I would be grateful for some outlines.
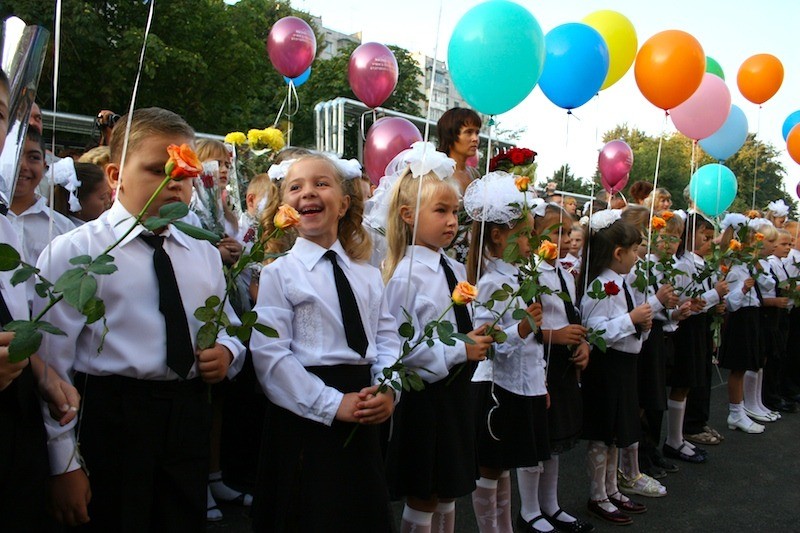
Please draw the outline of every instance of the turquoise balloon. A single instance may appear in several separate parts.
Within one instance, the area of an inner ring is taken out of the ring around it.
[[[785,141],[786,141],[790,132],[794,126],[800,123],[800,110],[797,110],[789,115],[785,120],[782,127],[782,134]]]
[[[578,23],[566,23],[553,29],[545,36],[546,55],[544,68],[539,83],[540,88],[548,99],[557,106],[569,110],[582,106],[598,93],[608,73],[609,65],[609,52],[605,41],[599,32],[586,24]]]
[[[748,130],[748,124],[747,119],[743,111],[737,105],[731,105],[730,113],[720,129],[708,137],[699,141],[701,148],[707,153],[719,161],[724,161],[736,153],[743,145],[747,138]]]
[[[290,81],[294,82],[295,87],[299,87],[305,83],[309,78],[311,74],[311,68],[310,66],[301,74],[295,78],[289,78],[285,76],[284,77],[285,82],[289,85]]]
[[[692,176],[690,182],[690,196],[699,210],[710,216],[717,216],[727,210],[735,199],[738,188],[737,180],[733,172],[724,165],[714,163],[702,166]]]
[[[544,38],[540,25],[529,11],[516,3],[505,0],[490,0],[471,9],[459,20],[450,39],[448,49],[448,65],[454,84],[467,103],[477,111],[490,115],[501,114],[513,108],[528,96],[541,76],[545,58]]]

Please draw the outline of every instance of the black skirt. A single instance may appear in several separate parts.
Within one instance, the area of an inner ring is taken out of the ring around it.
[[[456,498],[473,493],[478,473],[473,407],[470,396],[472,365],[464,363],[451,368],[449,376],[435,383],[428,383],[423,390],[403,392],[393,418],[393,429],[387,451],[387,475],[391,497],[396,500],[408,496],[424,499],[435,497],[442,499]]]
[[[782,340],[783,336],[780,330],[782,316],[786,314],[784,309],[773,307],[768,308],[761,308],[762,351],[760,362],[762,368],[768,359],[780,360],[783,352]]]
[[[539,462],[549,459],[550,455],[549,447],[546,396],[524,396],[513,393],[491,382],[478,382],[471,385],[476,417],[478,462],[481,467],[505,470],[513,468],[537,466]]]
[[[392,531],[393,522],[380,448],[378,426],[347,423],[336,421],[330,426],[298,416],[274,404],[269,404],[259,467],[259,479],[252,512],[253,531],[305,532],[310,531]],[[339,365],[328,367],[310,367],[306,369],[318,376],[327,384],[345,393],[358,391],[372,383],[369,365]],[[358,427],[351,441],[344,447],[354,427]]]
[[[552,345],[547,356],[548,371],[547,376],[547,387],[550,398],[550,408],[547,413],[551,453],[561,453],[573,448],[581,434],[583,414],[583,406],[580,387],[578,382],[576,366],[571,361],[572,353],[566,346]]]
[[[663,321],[654,320],[648,338],[644,343],[638,359],[638,388],[639,406],[644,410],[665,411],[667,407],[666,380],[666,341],[663,331]]]
[[[637,355],[619,351],[609,347],[605,353],[595,349],[589,364],[582,374],[582,393],[584,413],[582,431],[582,438],[591,441],[602,441],[608,445],[615,445],[619,447],[626,447],[639,441],[641,436],[637,384]]]
[[[668,385],[677,388],[690,388],[702,385],[705,380],[705,358],[707,354],[707,335],[709,334],[707,316],[704,312],[690,317],[680,322],[677,330],[673,336],[674,350],[673,365],[669,374]]]
[[[722,341],[719,350],[719,367],[735,371],[758,371],[761,367],[761,361],[763,352],[762,335],[760,324],[760,309],[756,307],[745,307],[736,311],[729,313],[722,331]]]

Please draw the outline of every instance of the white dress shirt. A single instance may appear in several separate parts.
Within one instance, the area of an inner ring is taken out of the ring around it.
[[[64,302],[55,305],[43,318],[65,332],[66,336],[44,334],[40,354],[65,380],[71,380],[72,370],[92,375],[116,375],[145,380],[175,380],[179,378],[166,364],[165,319],[159,311],[159,290],[153,263],[153,249],[138,237],[145,229],[139,224],[111,253],[118,270],[112,274],[96,276],[98,286],[96,296],[104,301],[108,331],[102,349],[98,354],[103,333],[103,319],[86,326],[84,316]],[[222,298],[226,289],[220,257],[216,248],[209,243],[196,240],[170,226],[161,234],[165,237],[164,248],[172,262],[191,334],[194,339],[203,323],[194,317],[194,310],[204,305],[207,298],[213,295]],[[96,257],[127,231],[134,218],[118,201],[99,218],[53,240],[49,251],[42,254],[37,265],[43,276],[54,282],[65,271],[74,267],[68,260],[81,254]],[[48,418],[46,424],[48,430],[51,467],[53,474],[78,468],[73,455],[74,448],[73,423],[62,427]],[[244,362],[244,347],[238,339],[229,337],[223,329],[217,341],[229,349],[234,357],[227,374],[234,377]],[[36,314],[46,306],[47,300],[35,297],[33,309]],[[225,312],[233,324],[241,323],[227,303]],[[198,377],[199,373],[195,364],[189,372],[188,378]]]
[[[792,248],[789,253],[787,257],[782,260],[783,263],[790,277],[797,278],[795,277],[800,277],[800,250]]]
[[[546,286],[555,292],[561,292],[561,285],[556,268],[560,270],[577,313],[579,313],[579,307],[576,303],[575,279],[568,271],[559,265],[558,267],[551,265],[545,261],[540,261],[537,267],[539,273],[539,280],[540,284]],[[565,302],[556,294],[542,294],[541,299],[543,311],[543,318],[542,329],[549,330],[557,330],[565,327],[569,325],[569,321],[565,309]]]
[[[604,287],[606,283],[613,281],[620,290],[616,295],[610,295],[600,300],[592,299],[588,294],[584,294],[581,301],[581,314],[583,325],[596,331],[605,330],[602,336],[605,340],[609,348],[635,355],[639,353],[648,332],[642,332],[640,338],[636,338],[636,328],[630,317],[623,286],[626,277],[606,268],[597,278]],[[590,289],[594,281],[593,279],[588,285]]]
[[[31,264],[36,264],[40,254],[49,243],[49,222],[51,211],[53,216],[53,228],[52,236],[56,237],[70,231],[76,227],[67,217],[49,208],[43,197],[37,196],[34,204],[26,210],[18,215],[14,214],[9,208],[7,216],[16,231],[24,252],[23,260]]]
[[[746,293],[743,292],[744,283],[746,279],[753,277],[750,273],[746,265],[738,264],[731,267],[726,279],[729,284],[729,291],[725,298],[726,300],[727,309],[732,312],[747,307],[761,307],[756,291],[755,286]],[[756,276],[759,287],[762,291],[762,297],[764,288],[768,287],[774,290],[775,281],[769,275],[762,273]]]
[[[28,283],[12,285],[11,281],[14,271],[0,271],[0,289],[13,319],[18,320],[24,320],[29,318],[29,309],[27,303],[26,287]],[[0,241],[11,246],[20,253],[20,247],[16,232],[9,221],[5,216],[0,215]]]
[[[367,339],[369,344],[364,358],[348,346],[331,262],[323,256],[328,250],[299,236],[289,252],[262,269],[256,308],[260,323],[276,328],[279,338],[268,338],[254,330],[250,346],[257,375],[263,389],[272,402],[304,418],[331,425],[344,395],[341,391],[327,385],[317,376],[307,371],[304,367],[343,365],[370,365],[374,384],[378,383],[384,368],[391,366],[400,355],[400,345],[394,319],[389,313],[383,300],[383,285],[379,271],[368,264],[351,260],[338,240],[329,248],[336,252],[339,264],[349,281],[356,299]]]
[[[678,276],[676,280],[678,287],[683,293],[687,290],[703,290],[699,297],[705,301],[705,306],[702,311],[692,312],[693,316],[707,311],[722,302],[721,299],[714,286],[717,281],[717,273],[706,279],[699,285],[696,280],[698,275],[705,267],[706,263],[704,258],[690,251],[685,251],[682,257],[677,259],[676,263],[676,267],[685,273]]]
[[[770,255],[767,259],[771,271],[774,275],[773,279],[777,278],[779,284],[786,281],[789,277],[788,269],[784,266],[783,260],[774,255]],[[790,297],[788,309],[793,309],[793,301]]]
[[[434,251],[426,247],[417,245],[414,249],[414,261],[409,283],[409,271],[411,247],[407,248],[406,255],[399,263],[386,287],[385,295],[389,311],[395,318],[397,328],[406,321],[403,310],[409,312],[417,339],[427,323],[438,318],[451,302],[451,293],[439,259],[444,256],[458,281],[466,280],[466,272],[463,265],[445,255],[442,250]],[[466,346],[462,341],[455,340],[455,346],[449,346],[437,340],[431,348],[424,343],[411,352],[404,360],[406,366],[415,370],[425,382],[433,383],[445,378],[453,366],[467,361]],[[455,311],[451,308],[442,318],[456,326]],[[405,298],[409,295],[407,305]]]
[[[546,377],[543,345],[536,341],[533,332],[523,340],[518,333],[519,320],[513,319],[512,314],[515,309],[527,309],[527,304],[518,296],[497,324],[507,335],[506,342],[494,344],[494,356],[479,363],[472,379],[473,382],[493,381],[506,390],[522,396],[540,396],[546,394]],[[517,267],[497,258],[487,258],[486,265],[478,284],[478,302],[487,302],[492,294],[506,284],[516,291],[519,287]],[[475,309],[475,324],[493,323],[496,317],[488,310],[478,305]],[[500,312],[507,307],[508,301],[495,303],[493,311]]]

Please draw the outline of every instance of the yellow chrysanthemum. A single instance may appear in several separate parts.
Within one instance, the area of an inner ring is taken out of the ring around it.
[[[251,148],[256,149],[260,148],[261,130],[257,129],[250,129],[247,134],[247,141]]]
[[[239,131],[237,131],[228,133],[225,137],[224,142],[232,144],[239,146],[245,144],[247,141],[247,137],[244,133]]]
[[[269,148],[273,151],[279,151],[284,147],[285,143],[283,133],[278,129],[273,127],[269,127],[261,131],[261,144]]]

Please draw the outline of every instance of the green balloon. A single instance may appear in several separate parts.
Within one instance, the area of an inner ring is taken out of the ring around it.
[[[713,74],[719,77],[725,81],[725,76],[722,68],[718,62],[710,56],[706,56],[706,72]]]

